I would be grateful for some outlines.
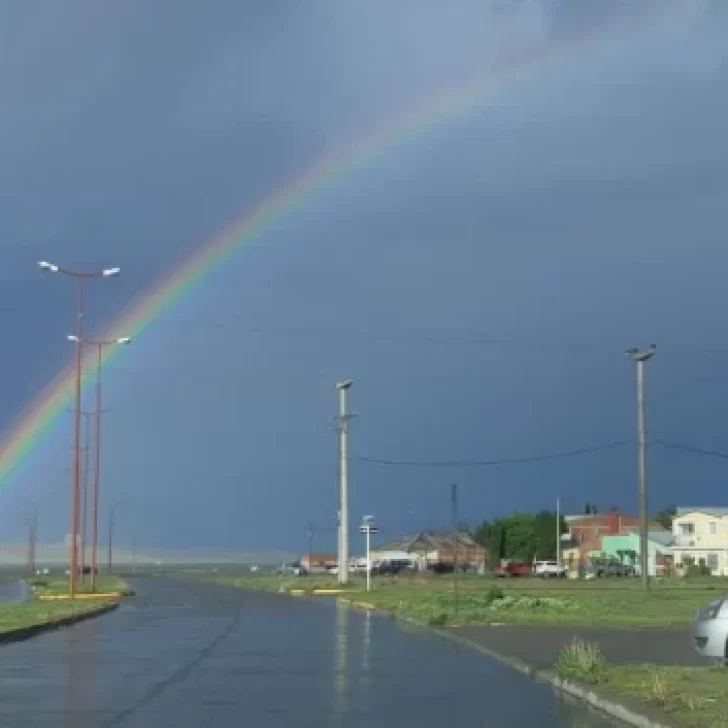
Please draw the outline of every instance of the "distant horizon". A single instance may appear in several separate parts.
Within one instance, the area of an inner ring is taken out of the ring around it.
[[[245,565],[280,563],[301,555],[282,549],[229,549],[213,547],[185,548],[157,548],[120,546],[113,549],[113,563],[117,565],[154,565],[160,562],[164,564],[206,564],[210,565],[227,563]],[[68,546],[62,542],[37,542],[36,547],[36,565],[68,565]],[[0,545],[0,568],[4,565],[27,564],[28,545],[26,541],[18,543],[4,543]],[[106,566],[108,553],[105,545],[99,548],[98,558],[99,567],[103,570]],[[86,561],[90,563],[90,548]]]

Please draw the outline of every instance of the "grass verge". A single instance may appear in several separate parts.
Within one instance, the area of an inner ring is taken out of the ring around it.
[[[77,619],[108,610],[113,603],[109,600],[100,600],[95,602],[83,601],[47,602],[31,601],[0,606],[0,640],[7,641],[15,637],[26,636],[45,627],[52,628]]]
[[[68,594],[68,577],[58,578],[34,577],[29,581],[37,596],[55,596]],[[119,593],[123,596],[133,596],[134,592],[123,578],[115,575],[97,575],[96,592],[102,594]],[[76,589],[77,594],[91,594],[91,579],[87,575],[83,582],[77,580]]]
[[[608,664],[597,645],[576,640],[564,648],[555,667],[557,676],[592,687],[603,688],[613,695],[627,697],[633,701],[658,708],[678,725],[706,728],[715,728],[728,726],[728,669],[721,667],[666,667],[647,664],[617,666]]]
[[[456,604],[452,576],[420,575],[375,578],[372,591],[366,592],[364,579],[356,574],[347,588],[349,599],[364,601],[392,614],[435,626],[488,623],[636,626],[668,626],[689,624],[697,609],[728,588],[724,579],[701,580],[675,579],[654,582],[651,592],[644,593],[635,579],[598,580],[593,582],[526,579],[500,580],[478,576],[461,576],[458,580],[458,598]],[[324,575],[303,577],[270,574],[230,573],[189,574],[188,576],[236,587],[280,591],[299,589],[307,591],[338,586],[335,578]]]

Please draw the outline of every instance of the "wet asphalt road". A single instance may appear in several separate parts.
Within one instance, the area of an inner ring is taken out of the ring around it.
[[[616,724],[576,704],[566,704],[549,688],[425,630],[402,629],[386,617],[340,606],[332,600],[311,600],[237,590],[199,582],[147,577],[132,582],[139,594],[115,612],[59,632],[0,647],[0,725],[88,728],[99,726],[147,727],[152,726],[198,727],[251,725],[257,728],[321,728],[328,726],[399,728],[502,726],[509,728],[602,727]]]

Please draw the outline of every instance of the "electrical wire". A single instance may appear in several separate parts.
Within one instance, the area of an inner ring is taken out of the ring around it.
[[[694,454],[728,460],[728,453],[690,446],[680,443],[658,439],[650,441],[653,443],[659,445],[667,449],[682,451]]]
[[[463,460],[441,461],[409,460],[397,460],[360,456],[356,458],[360,461],[379,465],[398,466],[448,467],[459,466],[467,467],[472,466],[493,466],[507,464],[521,464],[570,458],[593,453],[616,448],[633,442],[632,438],[592,446],[575,450],[565,451],[513,458],[504,458],[489,460]]]

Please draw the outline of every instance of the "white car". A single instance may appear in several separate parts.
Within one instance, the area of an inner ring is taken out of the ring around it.
[[[534,563],[534,575],[543,578],[564,578],[567,574],[567,570],[565,566],[561,566],[555,561],[539,561]]]

